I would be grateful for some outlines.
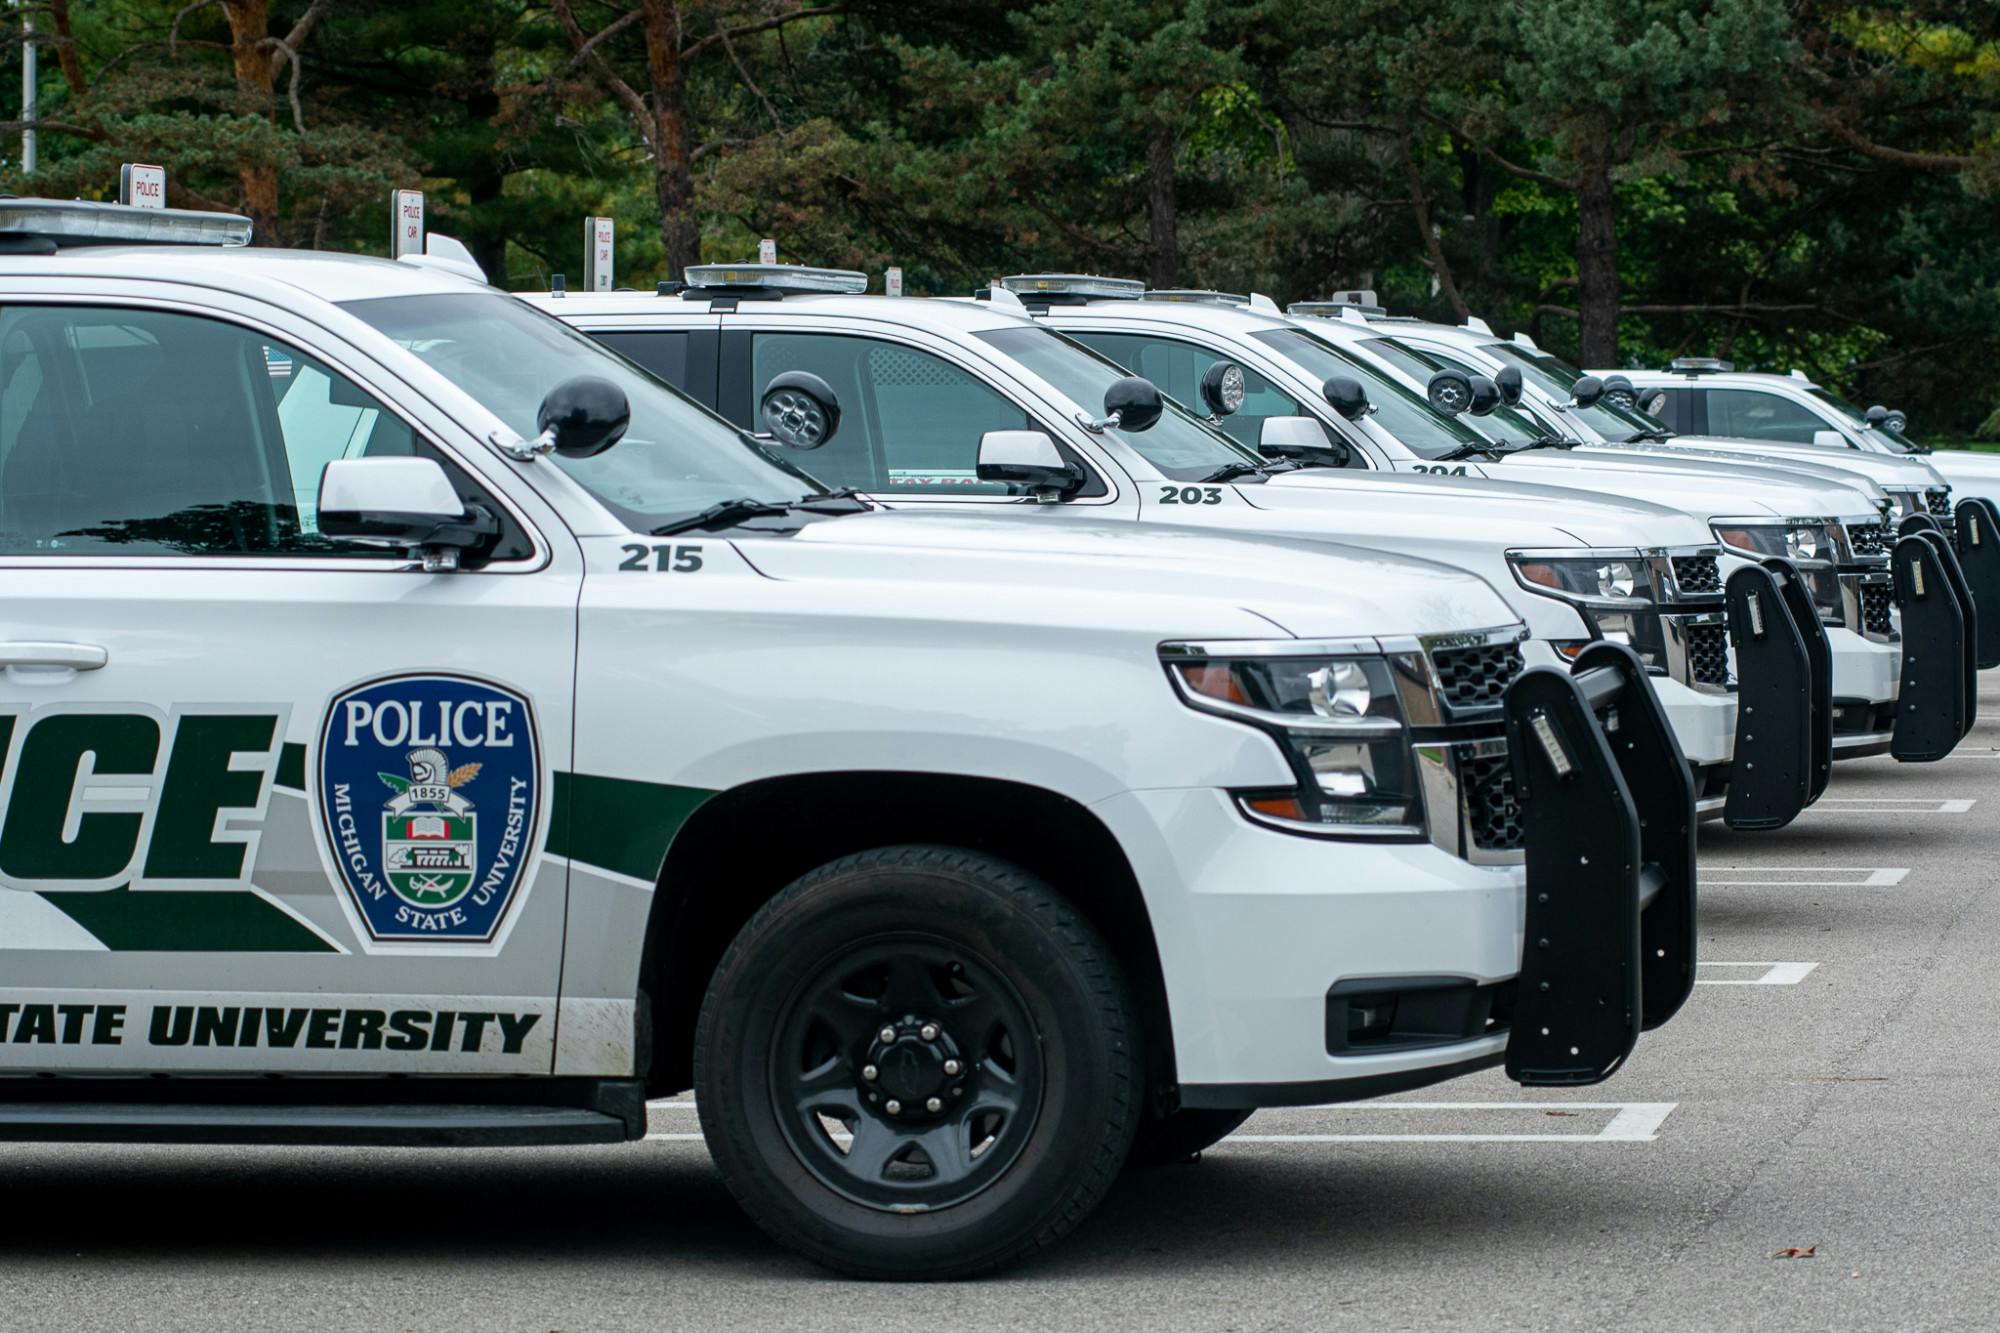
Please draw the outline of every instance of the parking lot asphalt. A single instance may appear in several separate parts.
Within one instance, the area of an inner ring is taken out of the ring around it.
[[[624,1148],[490,1151],[5,1147],[0,1176],[0,1327],[15,1329],[301,1327],[320,1329],[771,1328],[775,1329],[1260,1328],[1932,1328],[1993,1323],[2000,1169],[2000,905],[1994,889],[2000,854],[2000,678],[1982,691],[1983,720],[1950,760],[1922,767],[1875,759],[1841,764],[1827,799],[1786,831],[1749,837],[1711,828],[1701,836],[1703,981],[1679,1019],[1643,1040],[1627,1068],[1600,1088],[1523,1090],[1494,1072],[1376,1104],[1261,1114],[1198,1162],[1131,1173],[1079,1233],[1042,1261],[978,1283],[897,1287],[839,1280],[769,1244],[734,1208],[697,1140],[688,1105],[656,1105],[651,1140]]]

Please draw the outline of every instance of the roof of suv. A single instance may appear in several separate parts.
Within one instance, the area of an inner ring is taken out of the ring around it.
[[[940,299],[841,294],[793,293],[779,300],[740,297],[735,314],[805,314],[863,319],[887,319],[899,324],[949,335],[1010,326],[1019,320],[1020,312],[1010,307],[962,299]],[[599,293],[522,292],[514,295],[538,308],[570,318],[585,316],[653,317],[682,321],[708,318],[713,312],[711,302],[721,291],[705,291],[694,297],[635,290]]]
[[[383,296],[479,291],[477,284],[435,269],[375,257],[328,252],[244,247],[173,245],[95,245],[63,248],[50,255],[12,255],[0,257],[0,280],[57,276],[111,277],[135,281],[164,280],[240,291],[253,284],[288,287],[334,303]]]

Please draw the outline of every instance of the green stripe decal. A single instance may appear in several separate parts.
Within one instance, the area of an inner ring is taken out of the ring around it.
[[[548,849],[551,854],[626,876],[651,882],[658,880],[669,844],[692,813],[715,793],[709,790],[591,775],[556,773]]]
[[[134,892],[128,887],[98,892],[45,892],[40,896],[76,921],[112,951],[256,953],[333,953],[333,946],[276,906],[253,893],[238,891],[187,892],[167,891]]]
[[[302,793],[306,791],[306,750],[303,744],[287,743],[282,746],[274,780],[275,787],[294,790]]]

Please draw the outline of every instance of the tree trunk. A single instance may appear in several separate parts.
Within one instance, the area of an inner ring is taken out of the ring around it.
[[[464,105],[468,126],[479,145],[465,162],[455,163],[457,180],[468,196],[470,218],[463,224],[468,234],[465,239],[475,258],[496,285],[504,285],[506,272],[506,235],[494,207],[502,200],[507,173],[503,155],[496,150],[492,130],[502,110],[496,55],[496,41],[490,24],[477,21],[457,36],[451,44],[458,61],[458,74],[451,94]]]
[[[1470,311],[1458,288],[1449,262],[1443,251],[1428,199],[1423,187],[1421,171],[1415,160],[1412,134],[1406,127],[1400,142],[1414,221],[1425,249],[1428,264],[1437,282],[1440,294],[1445,297],[1461,323],[1468,318]]]
[[[665,258],[670,276],[680,278],[687,267],[700,262],[700,229],[695,210],[694,189],[679,6],[672,0],[645,0],[643,23],[652,106],[655,191],[661,217],[660,226]]]
[[[1605,368],[1618,366],[1619,285],[1616,232],[1616,198],[1607,163],[1590,164],[1580,175],[1577,193],[1579,230],[1577,254],[1580,331],[1580,360],[1585,367]]]
[[[267,109],[275,87],[276,65],[271,46],[265,45],[269,36],[269,0],[222,0],[231,31],[231,54],[238,91],[255,96]],[[264,245],[278,245],[278,183],[275,165],[246,159],[238,169],[246,213],[253,221],[255,242]]]
[[[1177,200],[1175,190],[1175,143],[1171,129],[1161,125],[1153,130],[1148,147],[1148,200],[1150,231],[1150,256],[1149,285],[1157,289],[1178,286]]]

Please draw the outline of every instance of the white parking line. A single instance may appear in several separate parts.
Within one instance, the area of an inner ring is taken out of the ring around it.
[[[1852,798],[1825,798],[1804,810],[1804,814],[1966,814],[1974,807],[1975,799],[1856,797]]]
[[[1697,977],[1696,985],[1796,985],[1820,965],[1816,962],[1723,962],[1701,961],[1697,968],[1736,969],[1763,969],[1759,975],[1748,977]]]
[[[1698,886],[1703,887],[1750,886],[1755,887],[1879,888],[1899,886],[1910,872],[1908,868],[1727,866],[1701,866],[1698,871]]]
[[[1401,1134],[1383,1133],[1308,1134],[1233,1134],[1225,1142],[1250,1143],[1439,1142],[1511,1142],[1562,1143],[1651,1142],[1677,1103],[1494,1102],[1488,1103],[1414,1102],[1380,1102],[1283,1109],[1376,1114],[1389,1111],[1531,1111],[1568,1113],[1591,1110],[1611,1110],[1616,1113],[1598,1132],[1590,1134],[1468,1133]]]
[[[1512,1102],[1368,1102],[1271,1109],[1282,1112],[1307,1111],[1350,1115],[1402,1111],[1455,1112],[1459,1111],[1568,1113],[1608,1110],[1615,1113],[1596,1133],[1440,1133],[1230,1134],[1225,1143],[1350,1143],[1481,1142],[1564,1143],[1647,1142],[1657,1139],[1659,1129],[1678,1103]],[[701,1142],[703,1134],[686,1132],[649,1132],[645,1142]],[[692,1100],[649,1102],[649,1110],[694,1110]]]

